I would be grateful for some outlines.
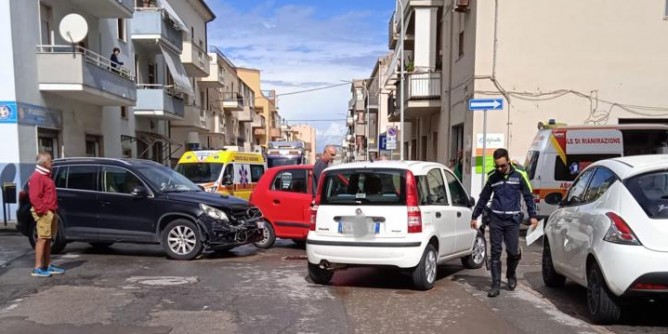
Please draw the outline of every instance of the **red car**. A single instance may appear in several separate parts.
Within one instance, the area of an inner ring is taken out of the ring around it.
[[[311,204],[314,198],[315,186],[312,171],[313,165],[295,165],[293,166],[281,166],[268,169],[259,181],[249,200],[254,205],[261,209],[266,221],[264,232],[264,239],[254,243],[257,247],[266,249],[272,247],[277,237],[291,239],[299,246],[303,247],[309,230],[311,211]]]

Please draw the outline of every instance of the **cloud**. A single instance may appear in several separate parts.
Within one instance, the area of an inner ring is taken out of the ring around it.
[[[228,1],[209,0],[208,3],[218,18],[208,25],[208,44],[217,46],[238,66],[261,69],[264,89],[277,89],[279,112],[283,118],[290,120],[336,119],[336,122],[310,122],[317,129],[318,150],[327,142],[340,144],[343,133],[338,133],[335,141],[330,132],[345,128],[345,115],[350,97],[350,87],[346,86],[294,95],[279,96],[284,93],[339,84],[343,80],[368,77],[377,59],[387,53],[387,23],[391,14],[393,3],[382,4],[362,4],[375,10],[360,9],[342,10],[342,6],[356,6],[354,1],[318,2],[296,5],[286,1],[254,1],[244,0],[244,4]]]

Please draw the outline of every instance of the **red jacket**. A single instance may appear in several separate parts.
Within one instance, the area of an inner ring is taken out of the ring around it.
[[[45,168],[37,166],[29,181],[29,196],[31,204],[37,214],[45,214],[49,211],[56,212],[57,208],[58,208],[56,190],[55,184],[51,177],[51,172]]]

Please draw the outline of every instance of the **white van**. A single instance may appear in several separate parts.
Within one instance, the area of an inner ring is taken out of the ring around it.
[[[657,124],[653,125],[628,124],[627,125],[593,126],[573,126],[551,125],[543,126],[537,134],[528,152],[525,164],[526,171],[531,182],[538,215],[543,218],[547,217],[559,206],[569,187],[582,170],[595,161],[622,156],[646,154],[663,154],[668,153],[668,125]]]

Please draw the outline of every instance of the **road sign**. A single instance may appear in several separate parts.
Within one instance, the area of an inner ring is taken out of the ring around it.
[[[379,137],[379,150],[387,150],[386,145],[387,140],[387,136],[384,134],[380,134]]]
[[[389,150],[395,150],[397,147],[397,129],[394,127],[389,127],[387,131],[386,142],[386,149]]]
[[[478,110],[503,110],[503,98],[494,98],[492,99],[469,99],[469,110],[473,111]]]
[[[388,136],[396,137],[397,133],[397,129],[393,127],[389,127],[391,128],[388,128],[387,132]]]

